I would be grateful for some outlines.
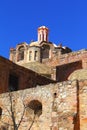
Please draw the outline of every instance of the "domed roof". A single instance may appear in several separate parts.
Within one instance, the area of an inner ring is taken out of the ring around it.
[[[34,41],[36,42],[32,42],[31,41],[30,46],[40,46],[38,41]]]
[[[71,74],[68,78],[68,80],[73,80],[78,79],[79,80],[83,79],[87,79],[87,69],[81,69],[77,70],[72,73]]]
[[[44,26],[41,26],[37,29],[47,29],[48,31],[48,28],[47,27],[43,25]]]
[[[43,41],[39,43],[38,41],[33,41],[29,44],[30,48],[32,46],[36,46],[40,47],[42,43],[47,44],[48,46],[49,42],[47,42]],[[56,47],[58,46],[54,43],[50,43],[53,44],[54,47]]]

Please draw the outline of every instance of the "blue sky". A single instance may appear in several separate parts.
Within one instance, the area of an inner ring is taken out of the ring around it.
[[[4,0],[0,1],[0,55],[5,56],[3,57],[9,58],[9,50],[12,46],[13,47],[15,48],[18,43],[22,42],[26,41],[24,42],[30,43],[31,40],[37,40],[37,28],[40,26],[44,25],[48,27],[50,31],[49,34],[49,41],[53,42],[58,45],[60,43],[61,43],[65,46],[67,46],[71,48],[74,51],[86,48],[87,50],[87,0],[42,0],[44,1],[38,0]]]

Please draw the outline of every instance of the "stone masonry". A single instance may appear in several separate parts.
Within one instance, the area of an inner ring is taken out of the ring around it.
[[[16,124],[18,124],[20,121],[23,114],[23,117],[20,125],[18,130],[28,130],[28,129],[32,123],[34,114],[35,114],[35,118],[33,124],[31,128],[31,130],[76,130],[87,130],[87,105],[86,101],[87,97],[87,80],[85,80],[79,81],[76,80],[72,81],[68,81],[52,84],[47,85],[43,86],[37,86],[36,88],[32,88],[10,93],[12,98],[12,101],[13,109],[15,113]],[[4,93],[0,95],[0,108],[2,108],[2,114],[0,118],[0,122],[1,126],[6,126],[6,124],[10,124],[8,127],[8,129],[12,129],[12,121],[10,113],[10,108],[11,102],[9,98],[9,93]],[[41,104],[41,108],[39,109],[38,109],[37,113],[34,113],[36,106],[38,106],[38,102]],[[33,102],[33,108],[31,103],[31,102]],[[25,110],[24,115],[23,112],[24,108]],[[25,108],[24,107],[24,106],[29,106]]]

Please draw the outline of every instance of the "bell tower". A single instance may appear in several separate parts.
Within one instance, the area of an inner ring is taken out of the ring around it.
[[[49,29],[47,27],[43,26],[42,26],[38,28],[38,41],[39,43],[43,41],[49,42],[48,41],[48,35]]]

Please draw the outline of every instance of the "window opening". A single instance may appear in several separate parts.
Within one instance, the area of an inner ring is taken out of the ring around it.
[[[24,60],[24,47],[22,45],[18,50],[18,56],[17,61]]]
[[[34,60],[37,60],[38,56],[38,52],[36,50],[35,53]]]
[[[42,59],[49,58],[49,53],[50,47],[47,45],[43,45],[42,48],[42,58],[44,58]]]
[[[17,91],[18,89],[18,77],[14,75],[10,74],[9,77],[9,90],[12,91]]]
[[[0,106],[0,119],[2,115],[2,108]]]

